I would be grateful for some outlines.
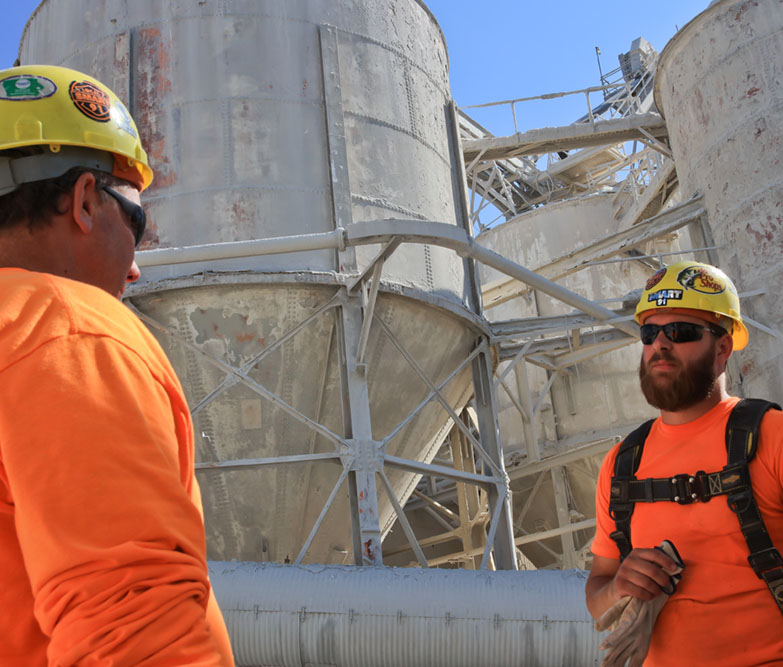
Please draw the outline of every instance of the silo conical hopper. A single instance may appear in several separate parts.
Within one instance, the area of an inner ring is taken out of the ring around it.
[[[783,293],[778,287],[781,281],[781,235],[783,184],[780,157],[783,152],[783,80],[779,72],[783,47],[783,9],[777,0],[716,1],[679,31],[666,46],[660,56],[655,85],[655,102],[665,118],[683,194],[702,193],[717,251],[716,261],[733,278],[740,292],[758,293],[742,301],[743,314],[775,328],[783,310]],[[779,338],[751,325],[749,346],[738,355],[742,394],[783,400],[783,379]]]
[[[326,232],[361,221],[399,218],[457,223],[455,154],[449,130],[447,55],[441,31],[426,8],[414,0],[273,0],[207,0],[188,2],[43,0],[26,27],[20,49],[21,62],[47,62],[86,71],[110,85],[127,104],[138,125],[157,177],[144,199],[151,225],[143,249],[179,247]],[[130,295],[130,304],[148,319],[179,373],[194,414],[198,463],[334,453],[339,447],[330,434],[346,437],[341,367],[345,335],[339,314],[346,285],[380,250],[376,245],[354,250],[317,250],[272,256],[149,267]],[[305,561],[346,563],[353,555],[346,488],[335,488],[342,471],[339,460],[312,461],[226,470],[201,469],[198,474],[205,505],[209,558],[223,560],[294,560],[331,493],[336,495]],[[470,395],[470,366],[463,364],[481,331],[466,304],[464,261],[442,247],[403,245],[385,263],[375,314],[452,406],[464,406]],[[386,451],[405,458],[432,459],[448,414],[434,403],[394,431],[431,392],[380,326],[372,326],[365,356],[373,440],[395,434]],[[413,490],[415,474],[389,469],[391,485],[402,501]],[[393,519],[391,504],[380,494],[379,524],[387,530]]]

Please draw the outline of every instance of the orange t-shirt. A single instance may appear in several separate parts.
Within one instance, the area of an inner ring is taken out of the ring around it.
[[[732,667],[783,663],[783,617],[764,582],[755,575],[747,560],[749,553],[736,516],[729,508],[725,496],[716,496],[709,501],[682,505],[672,502],[636,503],[631,522],[632,546],[650,548],[667,539],[673,541],[686,565],[678,589],[664,607],[657,620],[646,665],[703,665]],[[725,428],[730,412],[739,399],[731,398],[723,401],[700,418],[684,425],[666,425],[659,418],[654,422],[644,448],[636,478],[665,477],[680,473],[716,472],[726,465]],[[769,411],[762,421],[757,452],[749,467],[754,495],[773,543],[779,550],[783,549],[783,412]],[[598,556],[619,559],[619,551],[609,535],[616,528],[608,513],[609,488],[618,446],[605,457],[599,477],[596,496],[597,531],[591,551]]]
[[[182,389],[163,351],[141,322],[115,298],[95,287],[46,274],[0,268],[0,601],[0,665],[146,665],[233,666],[226,628],[208,582],[201,500],[195,478],[192,424]]]

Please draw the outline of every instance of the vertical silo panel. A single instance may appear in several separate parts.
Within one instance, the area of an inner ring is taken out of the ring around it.
[[[341,76],[354,216],[355,220],[394,218],[425,219],[456,223],[446,124],[446,96],[432,76],[393,45],[380,45],[355,36],[339,33]],[[462,266],[454,266],[452,254],[441,249],[408,246],[401,249],[386,264],[387,275],[393,280],[460,299],[464,299]],[[377,246],[356,249],[360,265],[373,257]],[[386,84],[376,87],[376,81]]]
[[[184,102],[179,104],[171,111],[177,130],[176,144],[173,148],[178,171],[181,175],[178,181],[179,188],[189,194],[199,194],[207,190],[214,190],[216,186],[223,186],[226,176],[220,168],[225,162],[225,156],[230,155],[230,147],[225,144],[230,138],[225,135],[222,125],[214,121],[221,116],[219,103],[215,99],[196,102]],[[184,245],[192,238],[201,238],[205,234],[220,234],[219,230],[208,231],[202,228],[192,228],[180,232],[181,226],[167,225],[165,239],[161,239],[163,245]],[[182,170],[180,165],[187,165],[187,170]]]

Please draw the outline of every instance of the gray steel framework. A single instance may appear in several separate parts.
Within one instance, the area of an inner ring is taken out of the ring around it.
[[[538,407],[525,382],[524,363],[541,363],[561,374],[582,360],[635,341],[637,328],[627,315],[604,308],[493,252],[479,246],[467,233],[448,224],[400,220],[354,223],[346,233],[307,235],[314,246],[340,248],[380,242],[383,248],[362,275],[338,287],[330,300],[241,367],[235,367],[180,338],[179,343],[190,347],[208,362],[227,373],[224,382],[193,408],[197,411],[234,383],[239,381],[334,444],[334,453],[255,459],[199,464],[200,468],[232,469],[326,460],[343,465],[343,471],[296,561],[301,562],[331,503],[346,479],[356,478],[352,515],[362,564],[382,563],[377,510],[376,474],[389,498],[419,564],[437,565],[453,558],[436,558],[428,563],[384,470],[386,466],[481,487],[488,492],[490,522],[486,548],[466,547],[464,556],[482,555],[481,567],[486,567],[493,547],[496,567],[512,569],[517,565],[513,546],[587,528],[592,520],[561,524],[560,528],[514,538],[509,505],[508,479],[498,432],[494,392],[500,387],[508,391],[506,379],[513,368],[521,402],[514,402],[528,426]],[[532,339],[543,333],[539,326],[507,323],[492,326],[492,335],[479,334],[474,351],[437,386],[426,374],[383,321],[373,315],[374,303],[380,291],[383,263],[401,243],[426,243],[450,248],[465,257],[472,257],[580,310],[584,314],[566,317],[550,324],[549,332],[601,325],[607,340],[569,350],[568,337],[548,350]],[[349,410],[351,429],[342,437],[301,413],[248,376],[249,369],[314,319],[335,312],[343,373],[343,399]],[[372,440],[362,347],[370,327],[376,327],[388,338],[411,368],[429,388],[429,395],[382,441]],[[485,466],[484,475],[437,463],[426,463],[385,454],[384,446],[432,400],[441,404],[455,429]],[[307,236],[176,249],[156,250],[138,253],[140,266],[190,261],[193,256],[210,259],[298,251],[307,246]],[[444,386],[469,363],[473,371],[480,438],[476,438],[441,392]],[[541,458],[535,433],[531,426],[527,466],[513,472],[515,476],[534,474],[538,470],[557,470],[568,461],[609,448],[604,442],[543,463],[543,469],[530,464]],[[490,357],[490,343],[501,342],[501,351],[521,335],[513,364],[493,379]],[[674,224],[700,223],[702,211],[696,202],[682,206],[674,223],[672,214],[659,217],[657,233],[668,233]],[[627,248],[625,237],[606,250],[606,254],[617,254]],[[141,312],[143,321],[169,335],[176,335]],[[559,492],[562,513],[567,511],[562,488]],[[564,553],[573,553],[567,536]]]
[[[192,409],[199,411],[238,381],[335,445],[334,452],[198,464],[201,469],[233,469],[328,460],[344,468],[296,560],[300,563],[340,488],[348,480],[357,564],[382,564],[378,518],[376,479],[380,479],[420,565],[428,565],[413,531],[385,473],[385,466],[448,479],[461,484],[477,485],[487,492],[489,519],[486,547],[467,549],[473,555],[481,555],[480,567],[487,567],[492,549],[496,568],[513,569],[517,566],[508,485],[498,430],[489,336],[480,333],[474,350],[439,386],[430,380],[386,324],[372,314],[381,284],[383,263],[400,243],[425,243],[450,248],[467,258],[475,258],[554,296],[629,335],[635,334],[635,324],[616,321],[614,313],[476,244],[465,231],[446,224],[399,220],[354,223],[349,231],[237,243],[140,252],[137,261],[142,266],[192,261],[192,257],[211,259],[300,251],[310,241],[314,246],[340,249],[364,244],[381,243],[383,248],[370,267],[357,279],[336,288],[333,298],[276,340],[265,350],[238,368],[182,338],[142,312],[137,313],[149,325],[197,353],[207,363],[219,368],[226,376],[223,382]],[[342,372],[343,404],[346,408],[346,434],[340,435],[300,412],[250,377],[248,371],[263,361],[269,353],[303,330],[311,320],[331,314],[335,317]],[[382,441],[373,441],[362,349],[370,327],[377,326],[429,389],[429,396]],[[442,405],[452,424],[484,466],[484,474],[455,467],[400,458],[384,453],[385,445],[432,400]],[[475,437],[441,392],[444,385],[469,363],[472,367],[479,438]]]
[[[617,429],[574,451],[534,464],[542,458],[532,419],[541,403],[531,394],[525,376],[527,362],[553,369],[550,381],[579,362],[636,341],[637,327],[626,312],[609,310],[477,244],[465,231],[446,224],[394,219],[353,224],[349,231],[206,246],[139,252],[139,266],[192,261],[193,255],[205,260],[298,251],[308,246],[341,248],[380,243],[383,247],[369,267],[359,276],[338,287],[330,300],[241,367],[235,367],[180,338],[178,343],[191,347],[207,362],[227,373],[224,382],[193,408],[195,412],[239,381],[335,445],[335,453],[252,459],[199,464],[200,468],[231,469],[327,460],[344,467],[295,562],[302,561],[331,504],[346,480],[354,501],[351,508],[359,564],[382,564],[378,519],[376,479],[387,493],[417,562],[424,567],[454,561],[454,555],[427,559],[385,472],[386,466],[449,480],[455,485],[439,492],[445,498],[462,485],[473,485],[487,491],[489,523],[486,546],[476,547],[463,540],[462,560],[481,556],[481,567],[488,566],[492,549],[496,568],[514,569],[518,563],[513,547],[560,535],[566,565],[579,565],[569,534],[595,525],[592,519],[570,523],[561,465],[604,451],[616,440]],[[479,333],[474,351],[438,385],[430,379],[384,322],[372,314],[382,283],[383,263],[401,243],[425,243],[450,248],[466,258],[474,258],[581,311],[546,323],[516,321],[491,325],[490,334]],[[314,319],[331,313],[336,319],[343,379],[342,390],[350,428],[343,437],[301,413],[248,376],[249,369]],[[527,464],[512,467],[514,478],[549,471],[555,481],[560,527],[515,537],[509,505],[509,479],[498,432],[495,393],[499,388],[514,396],[506,381],[513,369],[519,400],[513,402],[526,424]],[[362,347],[371,327],[378,327],[429,389],[429,395],[382,441],[372,440]],[[441,403],[452,425],[486,469],[483,474],[437,463],[426,463],[385,454],[385,445],[431,401]],[[468,364],[472,366],[480,437],[476,438],[441,392],[444,386]],[[654,220],[636,238],[646,239],[686,224],[702,224],[703,211],[697,199]],[[565,332],[600,326],[600,338],[573,348],[570,337],[536,340],[542,333]],[[514,362],[493,378],[490,345],[499,343],[501,358],[513,358]],[[600,257],[620,254],[629,248],[626,235],[603,243]],[[168,335],[176,335],[141,312],[142,320]],[[573,258],[575,270],[589,265],[578,252]],[[449,532],[423,543],[429,544],[453,538]],[[411,510],[423,503],[420,499],[411,503]],[[453,531],[471,527],[469,522]]]

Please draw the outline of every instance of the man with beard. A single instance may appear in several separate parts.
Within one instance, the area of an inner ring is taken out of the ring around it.
[[[636,310],[643,346],[639,372],[641,388],[647,401],[661,413],[608,453],[600,472],[596,495],[597,532],[592,545],[593,565],[586,587],[587,608],[596,620],[634,598],[640,610],[648,603],[656,609],[645,632],[652,633],[645,665],[700,664],[733,666],[783,663],[783,561],[779,552],[783,544],[783,413],[763,405],[757,439],[748,438],[741,471],[727,462],[727,444],[733,437],[726,426],[740,399],[727,394],[725,369],[732,352],[744,348],[748,339],[735,287],[722,271],[706,264],[684,261],[659,270],[647,283]],[[671,540],[683,561],[682,579],[672,596],[670,576],[680,565],[656,546]],[[647,644],[638,654],[631,664],[641,664]],[[757,521],[746,520],[755,507]]]

